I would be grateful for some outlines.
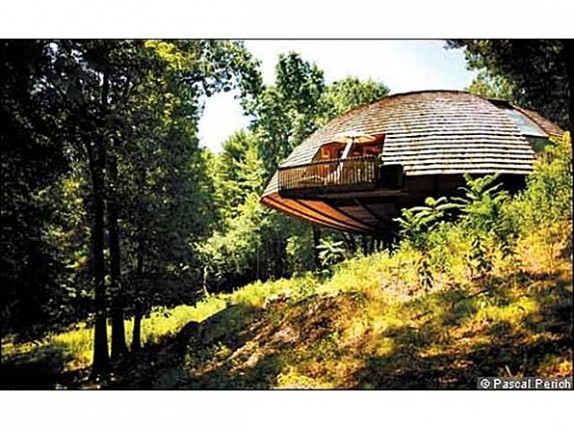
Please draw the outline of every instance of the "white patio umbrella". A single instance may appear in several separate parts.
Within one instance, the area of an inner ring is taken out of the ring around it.
[[[345,143],[346,145],[344,149],[336,169],[333,173],[329,175],[334,181],[338,182],[341,176],[343,165],[342,161],[346,159],[351,149],[354,144],[367,143],[375,141],[377,138],[377,136],[370,135],[365,133],[361,131],[353,130],[349,130],[336,134],[331,140],[331,142],[340,143]]]
[[[375,141],[377,138],[376,136],[367,134],[361,131],[353,130],[348,130],[337,134],[332,138],[331,142],[342,143],[346,143],[341,159],[342,160],[346,159],[353,145],[357,143],[367,143]]]

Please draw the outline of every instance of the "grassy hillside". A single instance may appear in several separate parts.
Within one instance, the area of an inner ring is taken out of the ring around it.
[[[378,254],[346,263],[329,281],[321,282],[311,278],[252,285],[236,294],[214,297],[198,305],[197,309],[225,300],[225,307],[202,321],[188,323],[178,336],[161,349],[148,351],[125,367],[128,371],[113,385],[121,387],[178,388],[455,388],[475,387],[476,376],[513,375],[565,376],[572,373],[571,329],[572,325],[572,275],[569,263],[563,259],[551,272],[544,266],[515,275],[495,277],[495,284],[478,286],[474,283],[448,283],[427,294],[404,286],[399,289],[387,289],[383,274],[398,262],[387,254]]]
[[[335,266],[332,273],[310,274],[288,280],[251,284],[231,294],[212,295],[197,304],[154,313],[144,321],[145,349],[116,364],[112,378],[97,385],[88,384],[85,377],[91,354],[91,330],[83,326],[48,338],[36,344],[4,344],[4,386],[23,387],[19,369],[25,369],[29,383],[49,387],[176,388],[474,388],[477,376],[572,376],[572,196],[570,142],[566,140],[542,156],[525,192],[512,198],[484,192],[461,209],[459,221],[443,221],[403,231],[403,240],[398,248],[368,256],[359,256]]]
[[[457,388],[474,387],[476,377],[486,375],[523,375],[564,376],[572,374],[572,273],[569,260],[560,256],[561,249],[556,246],[554,256],[538,246],[524,246],[516,261],[528,265],[522,272],[505,274],[498,263],[489,283],[472,282],[457,275],[462,269],[445,273],[432,291],[426,293],[411,280],[415,255],[381,253],[344,262],[331,278],[322,281],[310,275],[304,278],[252,284],[232,294],[212,296],[192,307],[178,307],[166,315],[157,313],[145,321],[148,347],[117,366],[113,380],[105,385],[120,388]],[[60,369],[77,370],[89,364],[91,330],[80,328],[71,332],[53,336],[41,344],[12,346],[7,351],[10,362],[59,364]],[[60,385],[82,386],[81,373],[74,378],[59,380]]]

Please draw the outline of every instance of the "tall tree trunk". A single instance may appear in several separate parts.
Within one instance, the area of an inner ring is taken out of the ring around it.
[[[142,215],[143,208],[141,208],[137,218],[137,253],[135,294],[134,301],[134,324],[132,334],[132,342],[131,347],[132,351],[138,351],[141,347],[141,327],[144,310],[143,284],[144,264],[144,254],[145,250],[144,235],[144,228],[143,213]],[[137,176],[137,180],[139,193],[143,195],[143,190],[145,189],[146,173],[145,169],[139,169]]]
[[[96,317],[94,329],[94,341],[93,362],[91,378],[95,379],[108,373],[110,369],[109,353],[108,349],[106,303],[104,243],[105,233],[105,178],[106,156],[106,139],[103,132],[99,141],[89,143],[87,147],[92,178],[93,196],[93,228],[92,232],[93,250],[93,266],[95,286],[95,303]],[[101,95],[101,114],[104,118],[108,113],[109,75],[104,72]]]
[[[280,237],[275,240],[275,256],[276,260],[275,271],[275,279],[279,279],[286,276],[286,269],[287,255],[286,248],[287,242],[284,237]]]
[[[321,236],[321,232],[319,227],[315,225],[312,225],[313,239],[313,255],[314,267],[315,269],[319,269],[321,265],[321,262],[319,256],[319,249]]]
[[[109,154],[109,170],[110,184],[108,208],[109,239],[110,255],[110,267],[112,300],[111,323],[112,327],[111,340],[111,353],[112,359],[116,359],[127,354],[127,350],[124,321],[124,316],[125,296],[121,281],[121,260],[118,219],[118,208],[117,185],[118,180],[117,161],[116,157],[113,152]]]
[[[107,325],[105,291],[104,231],[104,171],[105,149],[102,144],[90,143],[87,148],[88,152],[92,183],[93,204],[92,209],[93,213],[92,238],[92,251],[93,273],[95,288],[95,308],[96,314],[94,332],[93,364],[91,378],[96,379],[100,376],[105,375],[110,369],[107,335]]]
[[[209,295],[209,293],[207,285],[208,277],[209,267],[206,263],[203,268],[202,285],[203,293],[204,297],[208,297]]]
[[[143,241],[140,231],[137,256],[136,279],[136,284],[137,288],[135,300],[134,313],[134,323],[132,335],[132,351],[138,351],[141,347],[141,324],[143,316],[143,310],[142,297],[140,297],[141,291],[141,282],[143,281],[144,251]]]

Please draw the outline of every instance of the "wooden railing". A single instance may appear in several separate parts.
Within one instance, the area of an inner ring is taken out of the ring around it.
[[[365,187],[375,187],[378,183],[378,159],[374,156],[365,156],[361,157],[352,157],[342,160],[323,160],[303,165],[285,167],[279,168],[279,191],[282,193],[293,191],[316,190],[322,190],[343,191],[347,189],[355,189]]]

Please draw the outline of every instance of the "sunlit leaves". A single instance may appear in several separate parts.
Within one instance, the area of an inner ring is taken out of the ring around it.
[[[149,40],[144,43],[145,48],[154,50],[158,57],[166,62],[168,70],[184,72],[191,69],[197,59],[196,53],[178,49],[175,43],[166,41],[153,40]]]
[[[428,234],[434,228],[438,221],[443,220],[448,210],[455,208],[454,204],[448,202],[447,198],[443,197],[436,199],[429,197],[425,200],[426,206],[419,206],[401,210],[401,217],[395,219],[398,223],[400,227],[400,235],[405,239],[416,249],[420,250],[425,248]]]
[[[319,258],[321,262],[322,267],[327,270],[331,270],[334,265],[339,262],[343,260],[345,253],[342,241],[336,241],[336,242],[325,239],[321,239],[320,243],[317,247],[319,251]]]
[[[473,94],[475,94],[490,98],[505,100],[511,102],[516,102],[515,98],[513,94],[514,89],[512,84],[503,77],[498,75],[491,75],[485,70],[481,70],[478,74],[476,78],[472,81],[470,85],[466,90]]]
[[[508,192],[501,190],[502,182],[496,183],[500,175],[499,174],[489,175],[472,179],[470,175],[465,173],[466,187],[460,187],[464,193],[464,197],[453,197],[451,201],[456,202],[456,206],[463,214],[462,219],[471,225],[472,228],[479,229],[483,231],[490,231],[495,225],[502,203],[509,198]]]
[[[115,199],[119,200],[119,223],[123,264],[121,275],[132,290],[140,250],[146,279],[141,285],[174,286],[176,278],[185,283],[189,294],[193,292],[189,280],[196,276],[197,258],[187,245],[206,233],[217,217],[213,210],[211,179],[208,175],[206,158],[198,147],[197,128],[205,96],[236,87],[256,89],[259,77],[253,59],[240,42],[217,40],[56,40],[52,41],[2,42],[10,80],[3,83],[3,93],[10,109],[3,111],[3,123],[21,129],[10,142],[8,158],[3,160],[2,225],[8,227],[6,215],[14,214],[18,219],[19,231],[40,246],[39,237],[54,248],[47,249],[46,256],[54,257],[59,265],[45,259],[59,274],[38,268],[48,279],[30,278],[32,291],[52,288],[54,299],[58,290],[92,291],[89,276],[91,262],[89,225],[94,196],[91,192],[87,152],[96,148],[117,163],[118,178],[111,178],[107,164],[97,167],[105,176],[103,198],[108,203]],[[25,246],[11,233],[20,254],[5,254],[5,263],[27,261],[26,253],[41,256],[32,246]],[[18,270],[6,270],[14,275],[15,296],[24,291],[15,286],[22,284],[23,263],[18,263]],[[166,291],[163,297],[154,290],[152,300],[169,302],[171,294]],[[244,182],[251,182],[253,173],[246,166]],[[78,316],[89,308],[82,302],[75,310]],[[24,201],[43,207],[39,211],[23,206]],[[61,168],[70,166],[70,171],[60,179]],[[4,114],[11,114],[12,120],[5,121]],[[253,165],[252,156],[246,164]]]

